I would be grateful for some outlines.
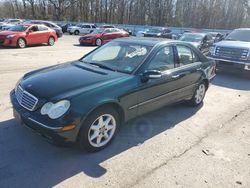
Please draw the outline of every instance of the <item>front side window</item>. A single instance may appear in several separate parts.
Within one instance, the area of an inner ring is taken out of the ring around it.
[[[47,27],[43,26],[38,26],[39,31],[47,31],[49,29]]]
[[[199,61],[199,57],[193,52],[191,48],[184,46],[179,45],[178,44],[177,49],[179,60],[180,67],[181,66],[188,65]]]
[[[174,55],[172,46],[167,46],[158,51],[154,57],[152,58],[148,67],[149,70],[155,70],[164,71],[175,68],[175,66]]]
[[[111,42],[101,47],[92,53],[82,59],[81,58],[81,62],[86,63],[93,65],[96,65],[102,68],[107,68],[115,71],[127,73],[131,73],[139,66],[149,53],[152,48],[153,47],[139,44],[130,44],[126,42]]]

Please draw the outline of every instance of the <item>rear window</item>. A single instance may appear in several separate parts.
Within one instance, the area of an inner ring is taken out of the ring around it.
[[[250,42],[250,30],[235,30],[229,34],[226,38],[225,40],[237,41],[241,41]]]

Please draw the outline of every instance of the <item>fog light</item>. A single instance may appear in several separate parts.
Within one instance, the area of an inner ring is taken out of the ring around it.
[[[75,128],[77,126],[73,124],[69,124],[71,125],[67,125],[62,128],[62,131],[69,131]]]
[[[250,65],[245,65],[245,70],[250,70]]]

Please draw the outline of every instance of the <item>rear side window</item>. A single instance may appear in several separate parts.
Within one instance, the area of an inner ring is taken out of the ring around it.
[[[199,57],[194,53],[192,49],[186,46],[184,46],[178,45],[177,47],[176,45],[178,54],[179,62],[180,66],[188,65],[196,62],[199,62]]]
[[[82,28],[91,28],[91,26],[89,25],[83,25]]]

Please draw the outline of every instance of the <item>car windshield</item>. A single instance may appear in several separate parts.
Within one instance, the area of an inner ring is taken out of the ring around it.
[[[151,46],[142,45],[140,44],[136,44],[125,42],[111,42],[96,50],[92,53],[82,59],[81,58],[81,62],[90,64],[94,66],[97,66],[101,68],[126,73],[132,73],[139,65],[145,58],[149,53],[152,48]]]
[[[25,25],[18,25],[14,26],[8,29],[9,31],[22,32],[26,30],[29,26]]]
[[[184,34],[180,39],[181,41],[192,42],[201,42],[203,38],[203,35],[197,34]]]
[[[104,29],[96,29],[91,33],[94,34],[102,34],[104,31]]]
[[[250,30],[235,30],[229,34],[225,39],[225,40],[238,41],[250,42]]]

